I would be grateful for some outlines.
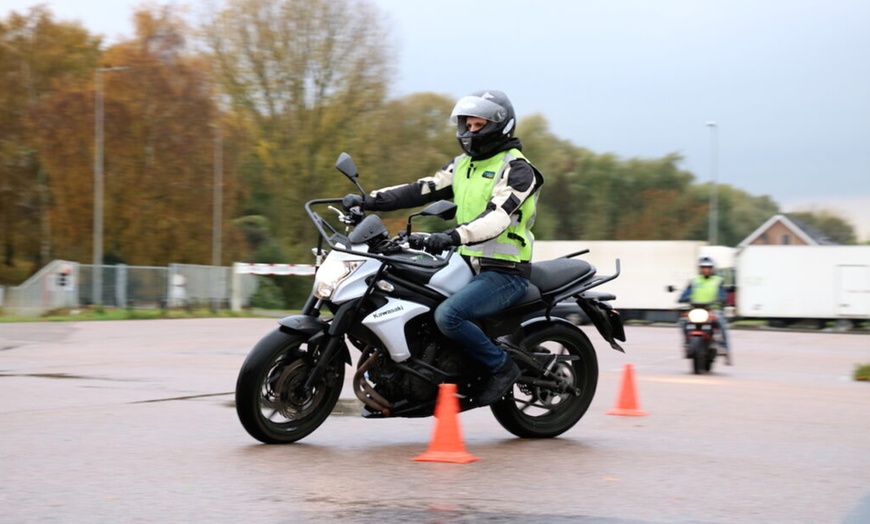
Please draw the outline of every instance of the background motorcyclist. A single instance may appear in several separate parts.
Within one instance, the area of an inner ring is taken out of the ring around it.
[[[488,90],[473,93],[460,99],[452,110],[451,121],[457,125],[456,137],[464,153],[448,162],[433,175],[407,184],[373,191],[370,195],[349,194],[342,200],[346,210],[358,206],[366,210],[385,211],[414,207],[442,199],[453,199],[457,206],[457,226],[444,232],[431,234],[423,241],[427,251],[438,252],[459,245],[459,252],[476,273],[468,285],[439,305],[435,312],[435,320],[442,333],[459,344],[491,373],[484,388],[475,400],[481,406],[490,404],[504,397],[521,374],[518,365],[482,331],[475,321],[489,316],[512,305],[524,295],[529,283],[534,238],[531,229],[534,223],[538,191],[543,183],[543,176],[524,157],[520,140],[515,136],[516,116],[510,100],[500,91]]]
[[[682,293],[679,299],[679,303],[702,304],[708,304],[710,310],[716,314],[717,322],[721,336],[720,350],[726,355],[726,363],[730,365],[730,353],[727,320],[723,308],[727,295],[722,276],[715,274],[715,262],[710,256],[702,256],[699,260],[699,274],[693,279],[689,283]],[[681,332],[685,335],[686,318],[681,317],[679,321]]]

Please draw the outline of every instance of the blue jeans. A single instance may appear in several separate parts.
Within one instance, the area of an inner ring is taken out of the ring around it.
[[[518,301],[525,294],[529,281],[523,277],[491,271],[483,271],[472,278],[468,285],[439,305],[435,312],[435,320],[438,327],[444,335],[461,345],[470,355],[481,363],[492,373],[496,372],[506,361],[508,355],[493,342],[474,321],[494,314],[505,309]]]

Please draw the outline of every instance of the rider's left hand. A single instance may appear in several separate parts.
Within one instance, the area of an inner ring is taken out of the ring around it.
[[[353,194],[349,194],[342,198],[342,205],[344,209],[348,211],[354,208],[364,209],[365,201],[363,195]]]

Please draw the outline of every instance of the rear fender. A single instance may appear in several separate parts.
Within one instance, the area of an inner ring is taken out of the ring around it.
[[[532,332],[538,329],[542,329],[545,325],[554,324],[561,324],[568,325],[574,328],[585,336],[586,336],[575,324],[561,317],[551,316],[549,318],[545,316],[540,316],[528,319],[521,323],[522,330],[526,332]]]
[[[523,339],[530,334],[553,325],[557,324],[569,327],[581,337],[585,339],[590,345],[594,347],[585,332],[571,322],[561,317],[552,317],[548,318],[544,316],[540,316],[526,320],[520,325],[520,335]]]
[[[604,294],[593,296],[584,294],[576,299],[577,303],[586,314],[601,336],[610,344],[613,349],[624,353],[624,350],[616,340],[626,342],[626,337],[622,320],[618,312],[612,308],[608,302],[601,301],[597,298],[609,297],[613,295],[604,295]]]
[[[514,357],[526,367],[530,369],[534,369],[540,372],[544,372],[540,362],[520,349],[519,345],[522,340],[534,334],[538,331],[548,328],[554,325],[562,325],[574,331],[578,337],[584,340],[590,347],[594,347],[585,332],[569,321],[560,317],[551,317],[540,316],[528,319],[522,322],[518,329],[508,337],[499,338],[499,342],[508,348],[512,348]]]

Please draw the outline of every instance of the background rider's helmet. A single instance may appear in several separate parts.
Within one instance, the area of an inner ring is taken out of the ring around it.
[[[699,260],[699,267],[711,267],[711,268],[715,267],[715,265],[714,261],[711,257],[707,256],[702,256]]]
[[[503,92],[492,90],[475,92],[460,99],[456,104],[451,114],[451,121],[457,125],[457,131],[456,136],[462,149],[473,158],[484,158],[499,150],[503,146],[513,137],[515,129],[515,113],[511,102]],[[479,117],[488,120],[487,125],[475,132],[466,130],[466,121],[468,117]]]

